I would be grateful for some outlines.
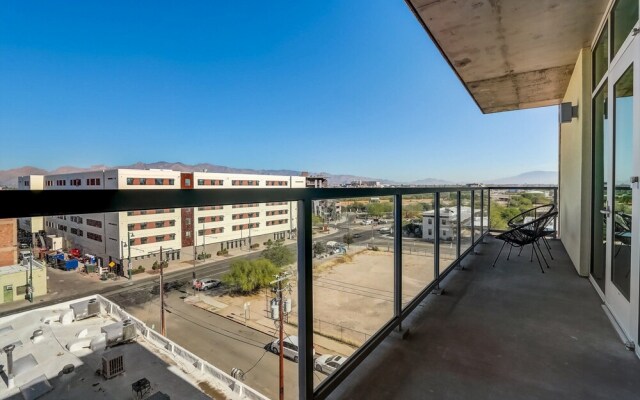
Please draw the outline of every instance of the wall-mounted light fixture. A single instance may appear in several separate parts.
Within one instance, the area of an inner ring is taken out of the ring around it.
[[[571,122],[572,119],[578,117],[578,105],[573,106],[569,101],[565,103],[561,103],[560,108],[560,123],[564,123]]]

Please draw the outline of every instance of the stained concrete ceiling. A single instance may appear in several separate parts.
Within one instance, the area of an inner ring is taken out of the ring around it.
[[[405,0],[454,69],[483,112],[489,113],[559,104],[565,92],[581,48],[589,47],[607,6],[607,0]]]

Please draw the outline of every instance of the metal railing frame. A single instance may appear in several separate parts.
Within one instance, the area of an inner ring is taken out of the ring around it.
[[[447,187],[391,188],[256,189],[188,190],[171,189],[165,190],[75,190],[14,191],[8,190],[0,192],[0,202],[6,206],[0,209],[0,218],[19,218],[23,217],[114,212],[134,210],[175,208],[284,201],[297,201],[298,207],[297,235],[298,255],[298,304],[299,309],[298,334],[301,348],[298,373],[299,381],[299,399],[324,399],[395,329],[401,329],[403,320],[432,292],[465,256],[473,252],[475,248],[491,230],[490,218],[487,231],[483,230],[484,198],[485,190],[489,195],[489,210],[490,211],[490,190],[523,189],[554,190],[554,201],[557,197],[557,186],[516,187],[511,186],[472,187],[466,186]],[[314,390],[313,371],[313,304],[312,257],[312,202],[316,200],[393,196],[394,203],[394,315],[356,351],[347,360],[343,366],[325,380]],[[434,193],[435,226],[434,247],[434,280],[421,290],[406,306],[402,306],[402,196]],[[439,269],[440,218],[439,213],[440,193],[456,193],[458,215],[457,258],[444,272]],[[460,212],[462,192],[471,192],[471,223],[472,241],[466,250],[460,251]],[[477,238],[475,232],[475,191],[481,192],[481,233]]]

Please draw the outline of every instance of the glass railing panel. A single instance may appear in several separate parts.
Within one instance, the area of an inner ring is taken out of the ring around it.
[[[402,301],[403,307],[434,280],[434,243],[435,237],[434,200],[435,196],[431,194],[420,194],[402,196],[402,239]]]
[[[489,230],[489,224],[490,202],[490,190],[484,188],[483,195],[483,233],[487,233]]]
[[[454,263],[457,257],[457,249],[458,223],[457,192],[440,192],[440,214],[439,262],[440,273],[442,273]]]
[[[393,197],[368,197],[364,198],[332,199],[314,202],[313,229],[313,335],[315,353],[314,366],[314,382],[316,386],[342,366],[348,357],[384,326],[394,316],[394,255],[393,216],[394,204]],[[298,317],[295,312],[291,316],[294,320]]]
[[[461,254],[468,250],[470,248],[472,241],[472,232],[471,228],[472,224],[471,196],[471,191],[461,191],[460,218],[460,226],[461,224],[460,233],[460,250]]]
[[[481,225],[482,221],[482,190],[478,188],[478,189],[474,190],[474,208],[473,213],[474,225],[473,238],[474,242],[478,240],[482,234],[482,229]]]
[[[554,190],[541,188],[525,189],[512,188],[510,189],[491,189],[491,207],[490,214],[491,229],[494,231],[504,231],[509,229],[509,220],[513,224],[519,224],[528,222],[548,211],[553,203],[554,199]]]
[[[33,301],[46,305],[97,294],[101,294],[121,307],[130,315],[145,324],[160,338],[162,331],[160,291],[160,276],[162,271],[164,298],[165,337],[227,374],[236,369],[244,372],[243,383],[271,398],[277,398],[279,391],[279,359],[272,346],[278,335],[272,301],[276,296],[270,283],[279,272],[290,272],[291,291],[285,290],[284,299],[293,306],[283,315],[285,336],[297,337],[297,299],[296,295],[297,249],[297,204],[288,202],[278,204],[232,205],[48,216],[16,219],[16,274],[4,274],[8,269],[0,268],[0,280],[12,280],[0,302],[0,314],[30,306],[28,294],[33,292]],[[298,399],[298,366],[289,352],[284,362],[285,399]],[[30,275],[33,291],[28,290]]]

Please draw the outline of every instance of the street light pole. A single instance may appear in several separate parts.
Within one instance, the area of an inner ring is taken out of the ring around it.
[[[33,303],[33,252],[31,252],[30,261],[29,273],[27,290],[28,294],[28,300]]]
[[[197,235],[195,224],[193,226],[193,261],[192,284],[194,292],[194,297],[196,294],[196,288],[195,284],[196,282],[196,261],[197,263],[196,245]],[[203,234],[204,236],[204,231]]]
[[[131,280],[132,278],[131,258],[131,238],[133,237],[133,233],[132,232],[128,232],[128,244],[127,242],[128,250],[128,279]]]

